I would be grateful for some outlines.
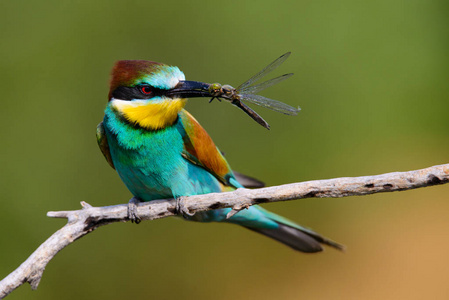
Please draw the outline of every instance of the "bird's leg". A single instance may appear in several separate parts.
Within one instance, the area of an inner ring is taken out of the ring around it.
[[[128,219],[133,223],[139,224],[141,221],[141,220],[137,213],[137,204],[143,201],[136,197],[133,197],[128,203]]]
[[[176,208],[177,214],[178,214],[182,215],[185,219],[189,219],[187,218],[194,216],[194,213],[191,213],[187,207],[185,203],[185,197],[181,196],[176,198]]]

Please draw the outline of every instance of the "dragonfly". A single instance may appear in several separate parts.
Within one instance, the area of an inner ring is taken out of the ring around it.
[[[164,94],[169,97],[193,98],[194,97],[212,97],[209,102],[211,102],[215,99],[222,100],[229,102],[242,110],[260,125],[267,129],[270,129],[269,124],[255,111],[245,104],[245,102],[258,105],[287,115],[297,115],[300,110],[299,106],[296,108],[279,101],[257,95],[257,93],[269,87],[279,83],[291,77],[293,73],[285,74],[266,81],[261,83],[257,83],[260,79],[268,74],[278,67],[290,56],[291,52],[287,52],[268,65],[242,84],[236,88],[229,85],[222,85],[219,83],[205,83],[197,81],[181,81],[172,89]]]
[[[269,87],[279,83],[291,77],[293,73],[285,74],[258,84],[256,84],[259,80],[271,72],[278,67],[290,56],[291,52],[287,52],[268,65],[249,79],[236,88],[229,85],[222,85],[218,83],[209,84],[209,92],[212,97],[209,102],[211,102],[215,99],[219,100],[224,99],[242,110],[260,125],[267,129],[271,129],[269,125],[261,116],[243,102],[255,104],[287,115],[297,115],[300,110],[299,106],[296,108],[279,101],[268,98],[257,94],[259,92]]]

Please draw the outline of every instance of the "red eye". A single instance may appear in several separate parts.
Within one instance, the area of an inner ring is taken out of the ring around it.
[[[144,94],[148,95],[152,93],[152,91],[151,87],[147,86],[143,86],[142,88],[141,86],[141,92]]]

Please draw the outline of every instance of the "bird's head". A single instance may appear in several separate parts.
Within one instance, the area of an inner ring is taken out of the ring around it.
[[[188,97],[204,97],[210,95],[205,92],[200,90],[207,89],[209,85],[198,82],[189,81],[185,81],[185,75],[176,67],[154,62],[139,60],[123,60],[117,62],[113,68],[111,78],[109,96],[109,105],[115,113],[119,115],[132,124],[151,130],[155,130],[163,128],[172,124],[176,121],[178,114],[185,105]]]

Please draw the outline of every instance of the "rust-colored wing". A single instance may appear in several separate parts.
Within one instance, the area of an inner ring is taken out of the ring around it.
[[[111,167],[115,169],[111,156],[108,143],[107,140],[103,124],[103,122],[100,122],[97,127],[97,133],[96,131],[97,141],[99,146],[102,153]]]
[[[183,127],[184,151],[183,156],[192,163],[202,167],[207,170],[216,177],[219,181],[228,186],[232,186],[236,188],[241,187],[238,183],[236,185],[236,180],[228,163],[216,146],[211,138],[205,130],[191,114],[184,110],[182,110],[180,114],[181,122]]]

